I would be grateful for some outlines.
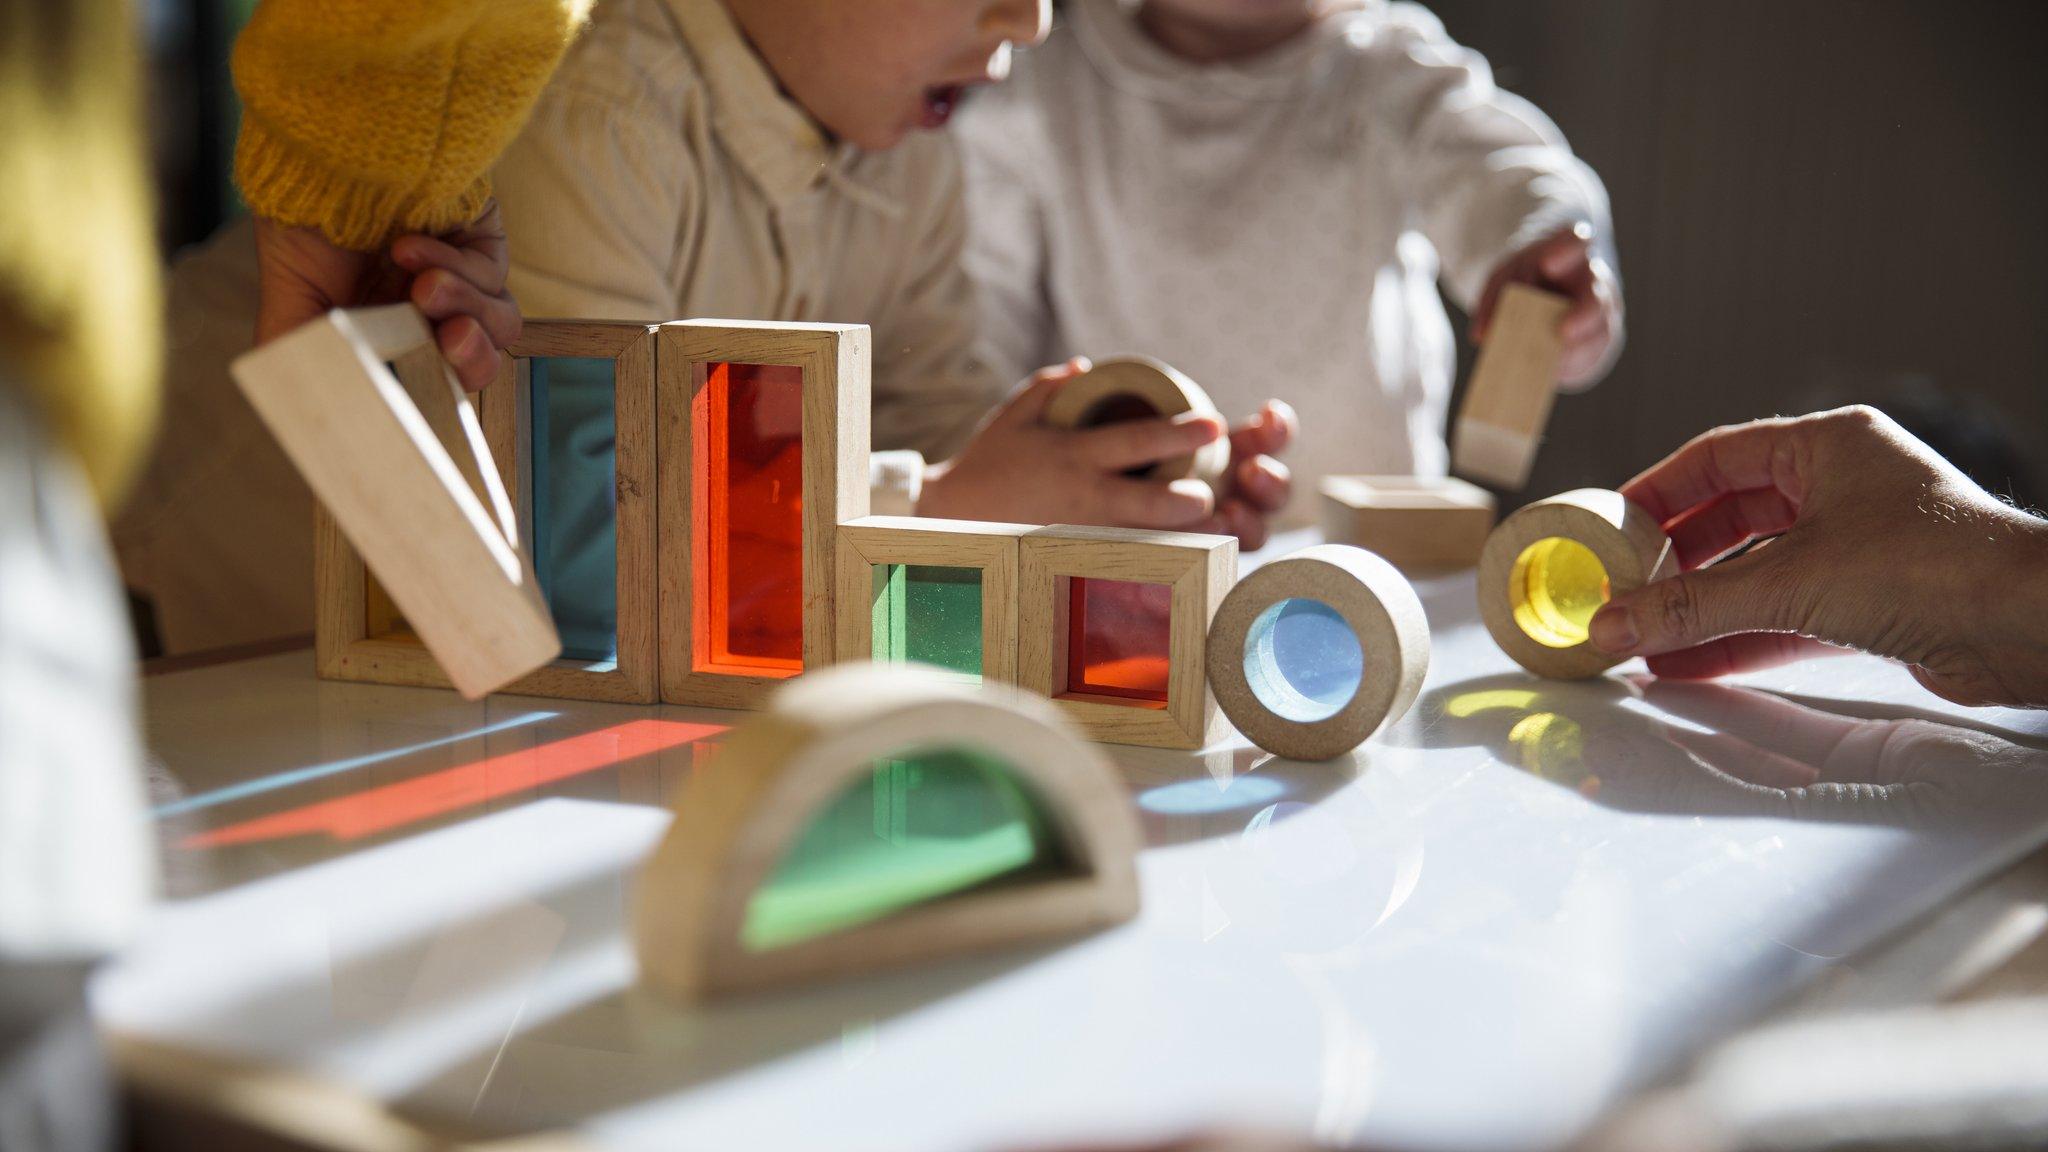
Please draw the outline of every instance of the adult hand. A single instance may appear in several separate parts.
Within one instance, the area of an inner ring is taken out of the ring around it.
[[[1470,337],[1475,344],[1483,344],[1490,330],[1499,295],[1507,283],[1525,284],[1566,297],[1572,304],[1561,324],[1563,351],[1559,366],[1559,382],[1567,388],[1582,388],[1596,381],[1623,329],[1623,314],[1618,280],[1609,264],[1592,251],[1593,230],[1584,222],[1562,230],[1509,256],[1492,272],[1471,317]]]
[[[478,391],[495,379],[498,351],[518,338],[522,321],[516,304],[506,287],[509,259],[506,236],[494,201],[474,222],[446,236],[402,235],[385,253],[358,252],[335,245],[316,229],[286,226],[262,217],[256,220],[259,293],[256,340],[260,345],[334,309],[410,300],[432,324],[438,346],[467,390]]]
[[[2048,706],[2048,523],[1996,500],[1883,414],[1863,406],[1798,418],[1765,420],[1708,431],[1622,488],[1623,495],[1655,516],[1672,539],[1682,574],[1615,599],[1591,621],[1591,642],[1611,654],[1648,656],[1652,672],[1673,678],[1704,678],[1779,664],[1842,646],[1873,652],[1908,664],[1919,683],[1946,699],[1968,705]],[[1721,558],[1759,538],[1774,538],[1732,560]]]
[[[1270,518],[1282,511],[1292,496],[1291,470],[1277,458],[1298,435],[1298,418],[1291,406],[1280,400],[1269,400],[1254,416],[1230,430],[1231,459],[1217,494],[1216,512],[1199,530],[1237,536],[1243,549],[1250,550],[1263,546],[1270,534]]]
[[[1054,429],[1041,423],[1042,411],[1060,386],[1090,368],[1086,360],[1080,359],[1038,371],[1021,391],[988,418],[960,454],[928,469],[917,511],[922,516],[1044,524],[1063,523],[1198,531],[1215,512],[1215,493],[1201,480],[1154,481],[1130,477],[1124,473],[1194,451],[1226,434],[1224,422],[1213,415],[1185,414],[1177,417],[1134,420],[1075,430]]]

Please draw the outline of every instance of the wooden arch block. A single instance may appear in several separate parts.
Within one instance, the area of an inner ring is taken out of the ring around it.
[[[1100,752],[1076,737],[1049,705],[1006,685],[970,686],[915,666],[846,665],[811,674],[777,691],[764,713],[739,728],[675,797],[675,822],[641,874],[634,934],[643,978],[652,988],[687,1001],[753,992],[1084,932],[1128,920],[1139,906],[1134,863],[1140,835],[1124,789]],[[836,813],[853,815],[867,856],[790,856],[794,847],[817,848],[811,835]],[[999,763],[987,792],[971,787],[967,763]]]
[[[1171,417],[1191,412],[1218,415],[1218,409],[1198,384],[1172,367],[1145,357],[1123,357],[1100,361],[1087,373],[1068,381],[1057,390],[1043,413],[1044,422],[1060,429],[1089,427],[1134,417],[1151,416]],[[1160,462],[1144,472],[1145,478],[1159,480],[1196,478],[1213,485],[1220,481],[1229,464],[1229,440],[1221,438],[1188,455]]]
[[[841,525],[838,534],[837,659],[842,662],[905,660],[920,656],[970,678],[1007,682],[1016,681],[1019,540],[1037,526],[919,518],[871,516]],[[896,643],[877,656],[877,636],[893,632]]]
[[[1419,575],[1474,567],[1496,518],[1495,497],[1480,487],[1452,477],[1374,476],[1331,475],[1319,481],[1325,537],[1329,542],[1350,544],[1374,552],[1405,573]]]
[[[1427,617],[1413,587],[1388,561],[1370,552],[1337,543],[1307,548],[1266,564],[1239,582],[1224,600],[1209,634],[1209,681],[1222,710],[1248,740],[1274,754],[1298,760],[1325,760],[1346,754],[1408,711],[1418,696],[1427,672],[1431,646]]]
[[[1198,749],[1223,736],[1224,725],[1206,681],[1206,648],[1209,623],[1236,578],[1237,541],[1227,536],[1078,526],[1052,526],[1023,536],[1020,557],[1018,682],[1027,689],[1053,698],[1087,736],[1103,742],[1180,749]]]
[[[730,708],[758,708],[777,683],[834,661],[837,525],[868,515],[870,352],[867,326],[692,319],[660,325],[658,351],[659,468],[660,674],[662,699],[671,703]]]
[[[1456,421],[1453,471],[1516,492],[1525,486],[1554,404],[1562,346],[1559,328],[1570,306],[1566,298],[1520,284],[1508,284],[1499,295],[1487,340],[1478,353]]]
[[[1585,627],[1602,603],[1676,572],[1676,560],[1664,533],[1653,517],[1614,491],[1582,488],[1527,505],[1506,518],[1488,539],[1480,562],[1477,592],[1482,619],[1496,643],[1525,670],[1547,678],[1574,679],[1592,677],[1621,661],[1587,642]]]
[[[423,318],[409,304],[331,313],[235,360],[232,371],[238,385],[321,502],[316,515],[316,664],[323,678],[454,687],[469,699],[496,690],[554,659],[561,646],[520,547],[513,509],[473,407],[445,365]],[[418,639],[391,643],[369,640],[367,561]]]

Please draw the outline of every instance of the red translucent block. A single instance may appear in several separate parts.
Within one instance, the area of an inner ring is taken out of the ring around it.
[[[762,677],[790,677],[803,671],[803,375],[800,366],[711,363],[692,407],[692,441],[698,446],[693,479],[693,664],[696,671]]]
[[[1172,588],[1167,585],[1072,577],[1069,583],[1067,669],[1067,693],[1117,698],[1134,706],[1164,709],[1167,704],[1170,658]]]

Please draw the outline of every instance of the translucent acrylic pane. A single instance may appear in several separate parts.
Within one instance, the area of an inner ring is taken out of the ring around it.
[[[983,668],[982,574],[978,569],[934,566],[881,564],[873,566],[873,658],[879,661],[925,663],[979,680]]]
[[[704,366],[705,378],[691,413],[696,456],[693,480],[693,663],[696,670],[755,676],[786,677],[802,672],[803,610],[802,553],[803,437],[803,375],[797,366],[715,363]]]
[[[1245,639],[1244,670],[1248,685],[1262,704],[1276,715],[1297,722],[1317,722],[1336,714],[1354,697],[1362,680],[1363,652],[1356,635],[1340,614],[1321,601],[1291,597],[1268,606],[1252,623]]]
[[[1067,692],[1120,698],[1140,706],[1164,707],[1168,696],[1172,588],[1168,585],[1076,578],[1069,580]]]
[[[537,357],[529,359],[530,492],[534,564],[540,590],[562,638],[564,658],[605,662],[617,658],[617,566],[615,440],[615,361],[603,358]]]
[[[1596,555],[1581,542],[1562,537],[1548,537],[1532,544],[1519,555],[1510,575],[1510,593],[1514,619],[1523,632],[1538,643],[1555,648],[1571,648],[1586,641],[1591,618],[1610,597],[1608,573]]]
[[[862,780],[821,811],[780,861],[770,878],[750,899],[741,935],[744,947],[756,951],[783,947],[881,919],[915,905],[998,883],[1016,883],[1072,871],[1037,802],[1002,759],[973,750],[936,749],[875,762]]]

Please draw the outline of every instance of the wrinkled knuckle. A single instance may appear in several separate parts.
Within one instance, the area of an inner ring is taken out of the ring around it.
[[[1659,630],[1668,637],[1679,639],[1698,638],[1699,607],[1696,583],[1683,575],[1665,582],[1664,593],[1655,607],[1655,615]]]

